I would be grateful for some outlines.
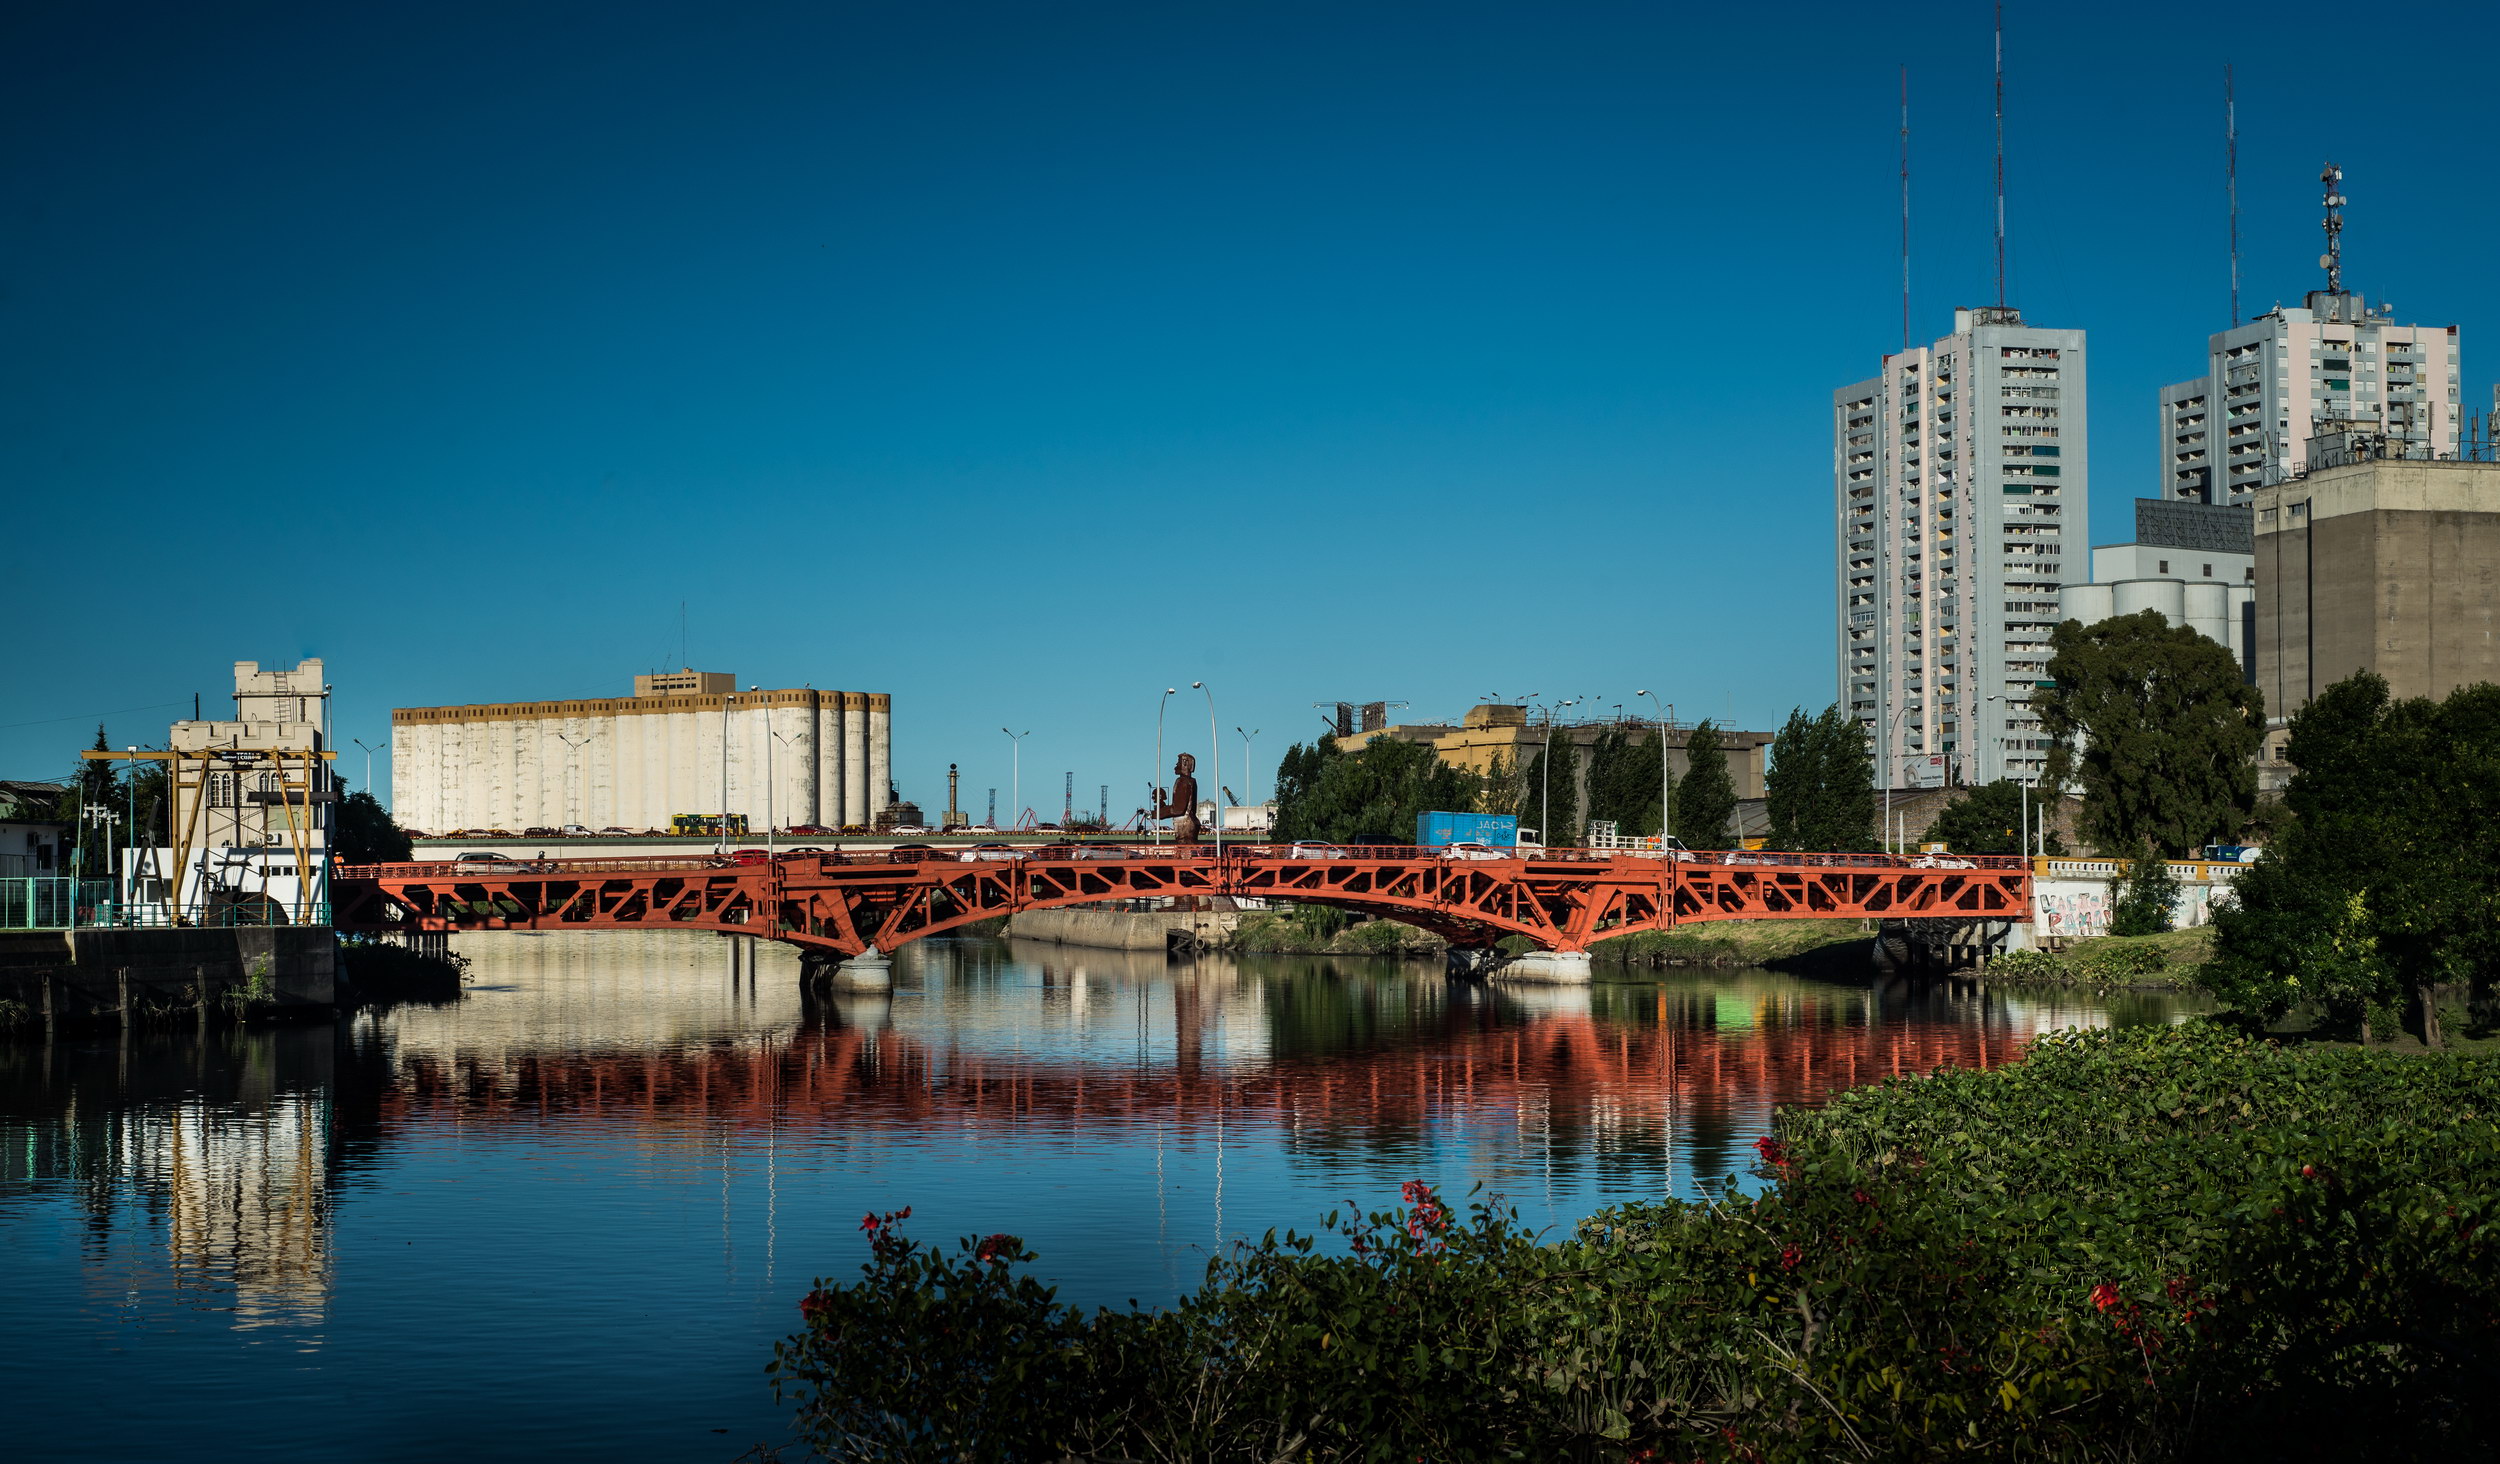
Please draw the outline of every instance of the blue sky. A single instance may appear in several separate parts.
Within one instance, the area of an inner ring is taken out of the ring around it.
[[[1028,803],[1145,780],[1160,689],[1202,678],[1217,691],[1228,784],[1253,795],[1322,700],[1403,699],[1424,716],[1531,690],[1627,703],[1638,686],[1752,727],[1832,698],[1827,396],[1899,343],[1895,67],[1913,67],[1913,314],[1922,339],[1990,296],[1988,7],[1366,5],[20,6],[0,30],[0,481],[8,486],[14,664],[0,706],[0,776],[52,775],[104,717],[115,742],[155,740],[196,689],[221,704],[230,660],[329,659],[341,738],[385,739],[390,706],[615,694],[680,651],[747,682],[892,692],[902,792],[935,803],[952,760],[973,792],[1009,781],[1003,722],[1025,730]],[[2247,309],[2315,287],[2317,167],[2330,154],[2349,172],[2348,279],[2407,319],[2463,326],[2469,398],[2488,401],[2500,199],[2480,184],[2500,122],[2490,7],[2428,3],[2363,39],[2347,7],[2046,6],[2008,5],[2011,298],[2033,321],[2091,331],[2095,541],[2122,538],[2154,474],[2154,389],[2193,372],[2228,311],[2220,136],[2221,66],[2238,65]],[[1205,706],[1176,703],[1172,742],[1205,737]],[[1234,725],[1258,728],[1255,779],[1240,779]]]

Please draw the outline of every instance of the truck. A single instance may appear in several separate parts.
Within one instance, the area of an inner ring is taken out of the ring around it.
[[[1418,815],[1415,843],[1422,848],[1443,848],[1462,843],[1474,843],[1496,848],[1515,848],[1520,840],[1516,816],[1452,812],[1425,812]]]

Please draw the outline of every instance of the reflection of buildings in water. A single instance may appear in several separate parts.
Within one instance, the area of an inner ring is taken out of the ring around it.
[[[151,1035],[116,1048],[62,1046],[32,1054],[21,1048],[6,1069],[0,1191],[74,1193],[96,1244],[90,1251],[91,1281],[117,1298],[129,1290],[111,1241],[125,1218],[161,1233],[174,1287],[213,1308],[229,1293],[237,1327],[318,1327],[325,1318],[331,1280],[329,1159],[332,1152],[329,1031],[225,1032],[203,1039]]]
[[[1969,988],[1837,986],[1763,973],[1722,973],[1566,990],[1469,987],[1400,968],[1319,958],[1167,965],[1160,954],[1016,947],[1013,960],[969,943],[899,961],[895,993],[871,1003],[841,998],[801,1011],[790,979],[789,1022],[748,1019],[654,1047],[602,1029],[610,936],[586,951],[561,952],[558,937],[516,959],[581,999],[541,997],[529,1010],[556,1013],[553,1029],[488,1021],[488,1041],[471,1041],[465,1012],[401,1014],[399,1105],[457,1104],[470,1122],[584,1111],[669,1127],[693,1118],[852,1135],[932,1129],[1017,1131],[1130,1126],[1188,1139],[1265,1134],[1317,1162],[1413,1153],[1427,1139],[1499,1155],[1542,1174],[1584,1166],[1631,1183],[1653,1184],[1670,1165],[1685,1175],[1735,1172],[1776,1104],[1816,1101],[1834,1089],[1948,1066],[1992,1066],[2012,1059],[2035,1031],[2090,1018],[2092,1012],[2012,1004]],[[688,1016],[721,999],[716,980],[678,981],[711,995],[672,994],[663,959],[648,955],[649,977]]]

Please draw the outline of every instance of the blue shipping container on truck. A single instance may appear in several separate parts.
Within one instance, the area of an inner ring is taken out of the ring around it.
[[[1446,847],[1452,844],[1471,842],[1502,848],[1515,848],[1518,840],[1518,825],[1515,816],[1449,812],[1427,812],[1418,814],[1416,844],[1425,847]]]

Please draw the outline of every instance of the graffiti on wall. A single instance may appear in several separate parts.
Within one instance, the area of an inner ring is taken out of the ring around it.
[[[2075,941],[2107,934],[2112,889],[2105,879],[2041,879],[2034,882],[2035,927],[2041,935]],[[2228,891],[2209,884],[2182,884],[2172,911],[2174,929],[2209,924],[2216,895]]]

